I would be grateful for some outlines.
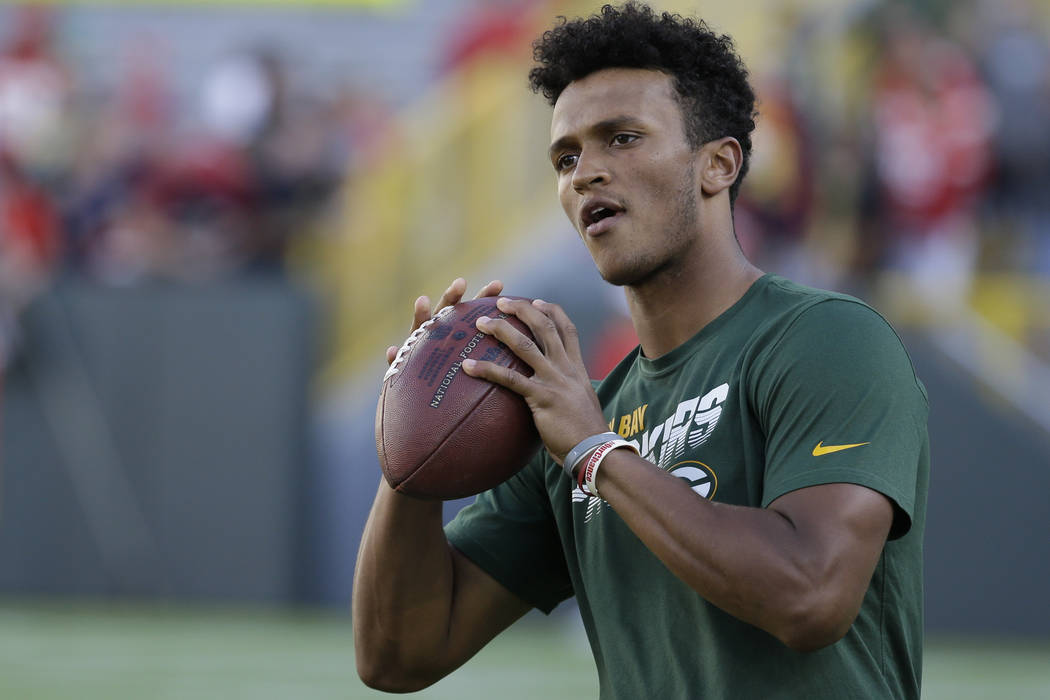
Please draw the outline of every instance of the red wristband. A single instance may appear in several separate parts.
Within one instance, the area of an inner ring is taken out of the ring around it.
[[[598,470],[606,455],[614,449],[625,447],[639,454],[638,449],[631,443],[621,439],[608,441],[597,447],[588,459],[585,465],[578,472],[578,486],[586,495],[600,497],[595,482]]]

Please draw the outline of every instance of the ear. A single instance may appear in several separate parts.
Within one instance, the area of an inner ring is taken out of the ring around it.
[[[699,155],[699,176],[702,192],[706,195],[713,196],[729,188],[736,180],[739,173],[743,158],[741,146],[734,137],[724,137],[704,144],[701,148]]]

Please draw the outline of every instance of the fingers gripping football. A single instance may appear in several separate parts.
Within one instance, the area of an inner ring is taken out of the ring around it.
[[[476,328],[497,338],[535,371],[531,377],[493,363],[478,361],[464,362],[463,368],[468,374],[497,383],[523,396],[532,412],[536,426],[549,452],[560,463],[570,448],[587,436],[605,431],[607,427],[582,359],[577,331],[563,310],[556,305],[538,300],[532,303],[521,300],[500,299],[497,306],[502,312],[513,315],[526,324],[536,338],[535,342],[511,326],[506,320],[479,318]]]
[[[551,327],[557,334],[558,342],[555,347],[564,352],[564,359],[573,364],[582,371],[586,377],[586,371],[581,352],[578,330],[561,307],[538,299],[534,304],[550,319]]]
[[[478,331],[476,321],[480,316],[501,317],[526,336],[532,333],[518,318],[504,315],[492,297],[459,302],[437,311],[405,339],[382,380],[377,406],[375,430],[377,453],[386,482],[399,493],[420,498],[441,499],[458,498],[483,491],[509,478],[527,463],[541,443],[530,407],[520,394],[491,382],[467,375],[461,368],[467,359],[478,358],[510,368],[523,375],[533,375],[533,369],[495,336]]]
[[[443,293],[436,306],[431,306],[430,298],[425,295],[419,297],[414,301],[411,332],[415,331],[438,311],[448,306],[455,305],[461,301],[467,289],[467,284],[464,278],[456,278]],[[493,280],[481,288],[474,297],[476,299],[495,296],[501,293],[503,288],[502,282],[498,280]],[[387,347],[386,354],[386,360],[388,365],[393,362],[399,347],[395,345]]]

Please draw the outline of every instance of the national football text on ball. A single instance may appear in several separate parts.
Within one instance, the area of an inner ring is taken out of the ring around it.
[[[461,368],[462,360],[467,358],[470,353],[475,349],[480,341],[484,338],[485,334],[479,332],[473,336],[459,353],[460,360],[452,364],[439,385],[430,403],[430,407],[435,408],[439,408],[440,404],[444,397],[449,386]]]

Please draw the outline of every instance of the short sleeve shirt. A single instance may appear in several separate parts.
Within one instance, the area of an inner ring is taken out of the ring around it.
[[[793,490],[826,483],[855,483],[882,493],[894,504],[894,523],[856,621],[842,640],[812,653],[793,652],[772,636],[720,610],[671,573],[633,533],[606,502],[582,493],[544,451],[511,480],[481,495],[445,528],[450,542],[512,592],[546,613],[575,594],[597,665],[602,698],[919,698],[922,633],[922,548],[929,464],[926,394],[896,333],[879,314],[855,298],[803,287],[771,274],[757,280],[739,301],[684,344],[658,359],[646,359],[636,348],[596,389],[610,428],[635,445],[646,460],[687,482],[699,498],[761,508]],[[704,536],[732,540],[733,532],[709,532]]]

